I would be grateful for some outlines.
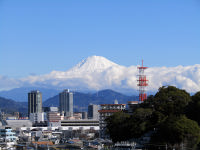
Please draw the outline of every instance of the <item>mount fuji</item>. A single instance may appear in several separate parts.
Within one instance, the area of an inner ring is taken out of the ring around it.
[[[105,89],[111,89],[119,92],[133,95],[137,93],[137,79],[138,71],[137,66],[131,66],[127,67],[125,66],[119,65],[101,56],[91,56],[82,61],[76,65],[72,68],[66,71],[53,71],[48,74],[41,75],[37,76],[29,76],[24,78],[18,79],[11,79],[0,76],[0,89],[7,87],[8,89],[10,86],[19,87],[36,87],[60,90],[67,88],[71,89],[73,91],[97,91]],[[162,86],[173,85],[186,90],[188,92],[192,93],[200,91],[200,64],[190,66],[163,67],[151,67],[145,70],[145,74],[146,74],[149,80],[149,85],[147,88],[147,93],[154,93]]]
[[[132,79],[136,81],[137,67],[132,66],[131,68],[128,68],[124,66],[121,66],[113,62],[112,62],[105,58],[100,56],[92,56],[82,61],[72,68],[66,71],[53,71],[49,74],[37,76],[30,76],[20,80],[24,84],[21,86],[28,86],[41,87],[46,88],[44,87],[61,89],[66,88],[72,89],[74,91],[98,91],[104,89],[111,89],[116,91],[125,92],[131,92],[133,93],[137,88],[135,84],[131,85],[132,83]]]

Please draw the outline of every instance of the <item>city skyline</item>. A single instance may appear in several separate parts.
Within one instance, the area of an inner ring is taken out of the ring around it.
[[[200,45],[200,29],[199,31],[200,21],[198,18],[200,17],[200,3],[196,0],[188,1],[184,0],[172,1],[150,1],[146,2],[138,1],[128,1],[124,2],[120,1],[92,1],[77,2],[62,1],[58,2],[52,1],[10,1],[2,0],[0,3],[0,18],[2,23],[0,25],[0,78],[3,79],[7,77],[12,78],[23,78],[32,75],[36,75],[47,74],[54,70],[61,71],[65,71],[71,68],[81,60],[93,55],[103,56],[116,63],[128,67],[134,65],[139,65],[143,58],[148,67],[175,67],[180,65],[187,66],[199,64],[198,60]]]
[[[134,0],[103,0],[99,1],[91,0],[78,1],[54,0],[0,0],[0,109],[0,149],[26,149],[30,148],[41,149],[55,149],[59,148],[76,149],[117,149],[121,148],[134,149],[200,149],[200,119],[198,115],[200,111],[200,64],[199,60],[200,52],[200,0],[154,0],[148,1]]]

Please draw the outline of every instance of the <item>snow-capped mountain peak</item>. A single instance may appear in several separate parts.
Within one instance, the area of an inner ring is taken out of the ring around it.
[[[109,60],[104,57],[100,56],[91,56],[83,60],[70,70],[72,71],[76,71],[83,72],[81,71],[96,72],[101,72],[113,66],[119,66],[119,65]]]

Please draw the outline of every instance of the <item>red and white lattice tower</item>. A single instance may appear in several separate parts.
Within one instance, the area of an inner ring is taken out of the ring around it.
[[[145,89],[148,85],[148,81],[145,74],[144,75],[144,70],[148,68],[149,67],[144,67],[143,64],[143,59],[142,62],[142,66],[137,68],[139,69],[139,73],[138,77],[139,75],[138,84],[137,84],[139,88],[139,101],[142,102],[147,99],[147,94],[145,92],[146,90]]]

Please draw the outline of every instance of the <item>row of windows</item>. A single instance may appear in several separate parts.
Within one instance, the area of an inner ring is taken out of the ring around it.
[[[100,121],[91,121],[93,122],[89,121],[60,121],[63,123],[71,123],[69,124],[73,123],[77,124],[78,123],[98,123]]]
[[[108,110],[113,109],[117,110],[121,109],[119,110],[124,109],[125,109],[125,106],[123,105],[121,106],[103,106],[101,107],[103,111],[104,110]]]
[[[61,126],[99,126],[99,124],[61,124]]]

